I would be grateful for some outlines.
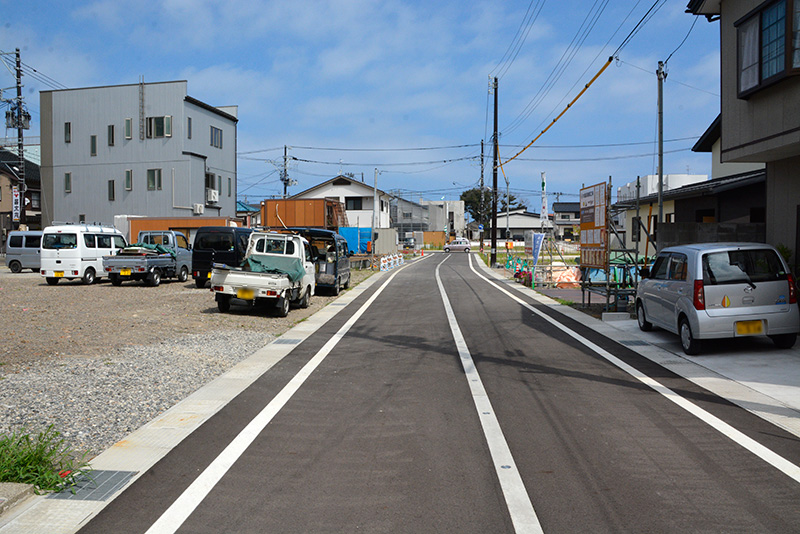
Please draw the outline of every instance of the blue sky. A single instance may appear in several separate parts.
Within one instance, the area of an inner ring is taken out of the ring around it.
[[[401,192],[409,199],[453,199],[480,181],[480,141],[486,140],[485,184],[491,185],[492,97],[488,93],[490,75],[499,77],[500,160],[508,159],[537,136],[596,73],[653,4],[653,0],[559,0],[402,2],[357,0],[306,2],[193,0],[58,2],[0,0],[5,21],[0,38],[3,53],[21,49],[23,62],[66,88],[137,83],[141,75],[147,81],[187,80],[189,94],[213,106],[239,105],[238,144],[239,196],[252,202],[283,193],[277,171],[286,144],[293,159],[288,173],[297,183],[289,193],[302,191],[343,171],[372,184],[377,167],[379,189]],[[719,25],[685,14],[686,0],[665,1],[582,98],[525,153],[504,167],[512,193],[539,211],[542,172],[546,172],[549,201],[577,201],[579,188],[611,179],[615,187],[656,171],[657,63],[670,56],[664,94],[665,173],[711,174],[711,154],[693,154],[689,149],[719,113]],[[38,136],[39,90],[57,88],[31,76],[24,79],[26,102],[34,120],[29,136]],[[2,69],[0,87],[13,87],[13,74]]]

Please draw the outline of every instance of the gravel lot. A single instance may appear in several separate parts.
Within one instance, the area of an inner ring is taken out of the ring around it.
[[[0,340],[0,434],[24,427],[34,433],[52,423],[73,449],[95,456],[221,374],[334,299],[333,295],[314,295],[309,309],[292,309],[287,318],[272,317],[266,309],[233,306],[230,313],[220,314],[209,289],[196,289],[193,282],[166,281],[154,289],[132,281],[115,288],[106,280],[88,287],[76,280],[49,287],[41,276],[32,272],[13,274],[2,263],[0,275]],[[353,286],[369,276],[371,271],[353,271]]]

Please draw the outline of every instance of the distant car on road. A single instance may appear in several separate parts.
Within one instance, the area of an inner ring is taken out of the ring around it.
[[[452,241],[444,245],[444,252],[450,253],[451,251],[456,252],[464,251],[462,252],[470,252],[470,242],[465,238],[457,238]]]
[[[679,335],[682,347],[686,354],[696,354],[700,351],[702,340],[767,335],[780,349],[794,346],[800,326],[800,318],[795,281],[784,260],[775,248],[761,243],[707,243],[668,247],[659,253],[651,270],[643,269],[636,297],[636,311],[640,330],[649,331],[654,325]]]

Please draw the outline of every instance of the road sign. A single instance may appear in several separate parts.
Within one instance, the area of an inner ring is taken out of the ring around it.
[[[478,228],[479,228],[479,231],[483,231],[484,229],[484,225],[482,224],[480,224]]]

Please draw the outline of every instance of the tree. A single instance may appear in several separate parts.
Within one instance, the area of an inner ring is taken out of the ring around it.
[[[492,198],[491,189],[485,187],[484,192],[483,210],[481,207],[481,192],[480,188],[474,188],[463,192],[459,199],[465,203],[465,210],[469,213],[473,220],[484,223],[488,220],[491,214]],[[481,218],[481,212],[483,215]]]
[[[508,209],[511,210],[523,209],[527,210],[527,206],[521,201],[518,201],[516,197],[512,194],[509,194],[507,198],[505,193],[501,193],[499,200],[499,204],[498,209],[499,212],[506,212],[506,206],[508,203]]]

